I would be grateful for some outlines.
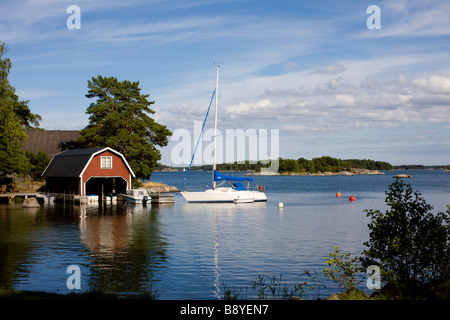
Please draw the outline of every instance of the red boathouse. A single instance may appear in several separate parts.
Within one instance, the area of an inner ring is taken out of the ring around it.
[[[82,195],[113,195],[123,193],[131,189],[131,180],[134,174],[126,160],[122,154],[108,147],[104,148],[80,149],[73,149],[64,151],[55,155],[45,170],[43,175],[46,179],[46,192],[51,193]]]

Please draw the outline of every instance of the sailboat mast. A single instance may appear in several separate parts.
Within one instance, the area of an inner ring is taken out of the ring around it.
[[[216,164],[217,144],[216,142],[217,138],[217,119],[218,95],[219,67],[221,66],[217,65],[216,72],[216,79],[215,98],[215,118],[214,137],[214,144],[213,163],[213,169],[212,176],[213,174],[212,180],[213,180],[212,184],[214,190],[217,186],[216,180],[215,182],[214,180],[214,172],[216,169]]]

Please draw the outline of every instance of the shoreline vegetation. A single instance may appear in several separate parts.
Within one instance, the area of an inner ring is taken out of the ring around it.
[[[278,159],[278,172],[262,172],[260,168],[267,168],[272,164],[268,161],[262,162],[248,161],[221,164],[217,164],[217,170],[224,172],[241,172],[246,175],[306,176],[343,176],[366,175],[384,175],[386,171],[401,170],[441,170],[444,172],[450,172],[450,165],[437,165],[433,166],[415,165],[403,165],[395,166],[383,161],[353,159],[343,160],[325,156],[309,160],[302,158],[296,159]],[[45,188],[45,183],[39,174],[28,175],[16,174],[14,179],[10,179],[10,183],[6,182],[7,188],[5,193],[18,192],[42,192]],[[147,188],[149,193],[165,193],[180,192],[175,186],[171,186],[161,183],[136,179],[133,183],[133,188]],[[159,165],[154,172],[172,172],[187,171],[187,167],[173,167],[165,165]],[[190,171],[212,171],[212,165],[203,165],[201,166],[192,166]],[[37,167],[35,171],[40,172],[47,164],[47,160],[43,159],[42,163],[34,164]],[[409,175],[398,175],[394,177],[412,177]]]
[[[78,292],[62,293],[42,291],[34,291],[7,289],[0,289],[0,301],[5,300],[29,300],[33,301],[46,300],[87,300],[91,301],[102,300],[149,300],[153,301],[158,300],[158,293],[153,291],[122,294],[93,291]],[[359,290],[353,290],[340,293],[335,293],[330,295],[323,299],[313,299],[316,300],[386,300],[380,297],[371,297]],[[240,293],[229,289],[225,288],[223,300],[239,300]],[[265,297],[264,299],[260,298],[259,300],[305,300],[294,295],[288,297],[276,296],[272,299]]]
[[[345,176],[360,175],[383,175],[383,171],[402,170],[415,170],[438,169],[450,172],[450,165],[437,165],[433,166],[415,165],[402,165],[396,166],[384,161],[378,161],[366,159],[339,159],[327,156],[323,156],[309,160],[304,158],[294,159],[278,159],[278,170],[272,173],[268,173],[261,170],[263,168],[268,168],[272,165],[271,161],[246,161],[230,163],[217,164],[217,170],[224,172],[245,172],[249,175],[286,175],[307,176],[311,175],[318,176],[343,175]],[[186,167],[173,167],[165,165],[159,165],[155,171],[164,172],[175,172],[188,170]],[[212,171],[212,165],[202,165],[200,166],[191,166],[190,171]]]

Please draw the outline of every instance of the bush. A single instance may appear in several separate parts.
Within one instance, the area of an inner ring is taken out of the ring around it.
[[[406,184],[401,180],[397,179],[390,187],[385,200],[390,209],[383,213],[378,210],[365,210],[367,216],[371,218],[369,240],[363,244],[368,247],[363,253],[362,263],[364,268],[370,265],[379,265],[381,273],[382,281],[387,283],[390,292],[395,292],[396,298],[408,299],[422,297],[425,291],[424,287],[430,287],[437,283],[447,283],[450,275],[449,269],[450,243],[449,229],[450,213],[450,206],[446,213],[440,212],[436,214],[431,213],[432,206],[426,203],[419,193],[413,192],[411,186]]]
[[[339,247],[335,247],[335,253],[330,253],[330,255],[327,259],[326,263],[330,267],[323,270],[325,277],[337,283],[342,293],[345,291],[351,291],[356,289],[356,285],[359,283],[356,279],[356,275],[361,269],[359,265],[360,258],[356,258],[350,259],[350,253],[344,254],[340,253]]]
[[[322,282],[316,279],[318,275],[316,272],[313,276],[307,269],[298,278],[298,280],[306,275],[309,281],[302,281],[298,282],[296,281],[290,284],[283,280],[281,273],[279,277],[273,276],[269,278],[267,283],[265,275],[258,275],[257,279],[253,283],[252,287],[257,293],[258,299],[284,299],[284,300],[296,298],[301,299],[306,292],[314,293],[318,293],[321,288],[326,288]]]

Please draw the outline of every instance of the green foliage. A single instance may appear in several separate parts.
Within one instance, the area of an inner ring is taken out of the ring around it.
[[[380,161],[355,159],[351,159],[343,160],[327,156],[323,156],[319,158],[313,158],[311,161],[304,158],[299,158],[298,160],[290,159],[279,159],[279,173],[288,172],[297,173],[304,172],[315,173],[349,171],[352,168],[358,169],[379,170],[391,170],[393,167],[389,163]]]
[[[9,72],[12,65],[11,60],[2,56],[7,52],[5,44],[0,42],[0,175],[25,172],[27,168],[27,163],[22,149],[23,143],[28,138],[23,128],[31,128],[33,124],[38,125],[39,116],[31,113],[27,105],[28,101],[19,101],[18,97],[15,93],[14,87],[9,83],[8,78]]]
[[[216,169],[219,171],[248,171],[261,172],[261,168],[268,167],[271,165],[269,164],[264,164],[260,161],[251,161],[245,160],[247,161],[242,161],[231,163],[227,163],[217,164]],[[192,166],[190,170],[195,170],[212,171],[212,165],[202,165],[200,166]],[[157,168],[162,169],[166,167],[161,165]]]
[[[431,213],[432,206],[426,203],[419,193],[413,192],[411,186],[406,184],[401,180],[397,179],[390,187],[385,200],[390,209],[383,213],[379,210],[364,210],[371,219],[369,224],[370,234],[369,240],[363,244],[368,248],[363,253],[364,257],[362,261],[365,267],[373,264],[380,266],[382,279],[392,287],[400,288],[404,297],[414,297],[423,285],[448,281],[450,274],[450,234],[449,230],[450,212],[450,207],[446,213],[440,212],[436,214]]]
[[[386,162],[370,160],[361,160],[355,159],[343,160],[325,156],[318,158],[313,158],[311,161],[304,158],[294,159],[287,159],[279,158],[279,173],[296,173],[301,174],[330,172],[334,173],[342,171],[349,171],[353,168],[357,169],[380,170],[392,170],[392,166]],[[248,171],[252,170],[256,172],[261,172],[261,168],[270,166],[270,164],[264,164],[260,161],[254,162],[247,161],[243,162],[239,162],[220,164],[217,165],[217,171]],[[210,165],[205,165],[201,166],[195,166],[191,167],[191,170],[202,170],[209,171],[213,167]]]
[[[264,275],[258,275],[257,279],[253,283],[252,287],[257,293],[258,298],[263,300],[268,298],[275,299],[283,299],[285,300],[294,297],[302,298],[303,294],[308,291],[316,292],[320,290],[321,287],[326,288],[324,284],[317,280],[317,274],[313,275],[308,271],[306,271],[298,277],[298,279],[307,276],[310,281],[305,281],[295,282],[289,285],[287,282],[282,279],[282,275],[280,273],[279,277],[273,276],[268,279],[268,282]]]
[[[33,181],[34,180],[41,180],[42,178],[42,174],[46,168],[51,159],[42,151],[40,150],[36,153],[35,153],[28,151],[26,153],[26,157],[28,158],[29,164],[29,173]]]
[[[0,103],[4,109],[6,108],[13,112],[16,120],[19,124],[21,126],[26,129],[30,129],[39,126],[39,121],[42,119],[39,115],[31,113],[31,112],[28,106],[28,101],[21,101],[15,92],[15,88],[9,83],[8,78],[9,73],[12,66],[12,61],[8,58],[4,58],[3,56],[7,51],[6,44],[1,42],[0,43]]]
[[[356,289],[356,285],[361,281],[357,281],[356,274],[362,270],[359,264],[360,259],[356,257],[350,260],[350,253],[342,254],[339,249],[339,247],[335,247],[335,253],[330,252],[330,256],[326,257],[327,261],[326,262],[329,267],[324,269],[323,273],[327,279],[331,280],[337,283],[342,293],[345,291],[351,291]]]
[[[362,291],[358,289],[352,289],[336,295],[332,295],[326,300],[369,300],[369,296],[365,293]]]
[[[16,116],[9,104],[4,101],[0,101],[0,174],[5,175],[14,173],[23,172],[26,168],[26,163],[22,149],[23,140],[24,142],[27,137]]]
[[[152,172],[156,168],[161,157],[160,153],[156,146],[167,146],[168,138],[172,133],[164,126],[154,121],[149,115],[156,112],[149,107],[155,102],[146,100],[149,96],[140,93],[139,82],[119,81],[114,77],[105,77],[99,76],[87,82],[89,90],[86,98],[97,98],[87,109],[87,113],[90,114],[89,123],[81,132],[80,143],[85,147],[110,147],[122,153],[126,158],[137,177],[144,178],[149,178]]]
[[[248,161],[230,163],[218,164],[217,165],[217,170],[220,171],[249,171],[253,170],[256,172],[261,172],[260,168],[265,166],[259,161],[256,162],[254,161],[251,162],[247,160]]]

